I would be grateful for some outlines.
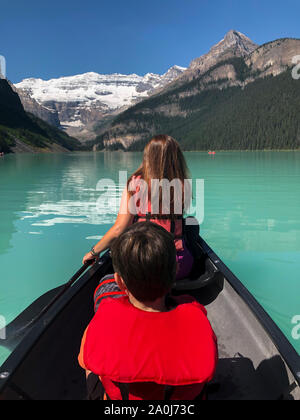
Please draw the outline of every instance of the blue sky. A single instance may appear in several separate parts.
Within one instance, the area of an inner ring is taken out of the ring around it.
[[[245,34],[259,44],[282,37],[293,37],[300,38],[300,2],[289,0],[279,2],[265,0],[150,0],[112,0],[108,1],[96,0],[43,0],[1,0],[0,15],[0,55],[5,55],[7,62],[7,77],[14,83],[28,77],[36,77],[47,79],[93,71],[101,73],[132,73],[143,74],[150,72],[163,74],[173,64],[188,66],[191,60],[207,52],[213,44],[219,42],[230,29],[235,29]]]

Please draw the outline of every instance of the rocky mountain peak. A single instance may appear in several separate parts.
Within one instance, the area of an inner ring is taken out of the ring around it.
[[[228,58],[236,56],[240,57],[244,57],[248,55],[254,51],[259,46],[252,41],[252,40],[242,33],[235,30],[230,30],[221,41],[212,47],[210,51],[206,54],[192,61],[190,68],[192,70],[196,69],[201,72],[205,72],[211,67],[218,63],[219,61],[228,59]]]
[[[175,66],[172,67],[162,76],[160,84],[162,86],[166,85],[169,83],[170,83],[175,80],[183,74],[186,70],[186,68],[175,65]]]
[[[234,30],[230,30],[226,35],[223,41],[223,49],[236,48],[241,54],[242,55],[247,55],[254,51],[258,46],[258,45],[253,42],[250,38],[240,32]]]

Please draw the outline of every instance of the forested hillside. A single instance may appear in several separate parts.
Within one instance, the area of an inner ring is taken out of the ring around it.
[[[115,118],[105,132],[97,138],[94,147],[110,149],[141,150],[153,135],[162,133],[172,135],[180,142],[184,150],[231,150],[300,149],[300,80],[296,80],[292,77],[293,57],[300,52],[300,40],[286,38],[277,40],[258,47],[248,55],[237,57],[231,46],[225,49],[227,56],[224,60],[223,52],[219,60],[214,48],[207,56],[200,57],[183,75],[166,89],[130,108]]]
[[[77,140],[70,137],[66,134],[36,117],[31,114],[25,112],[18,95],[13,90],[6,80],[0,80],[0,152],[8,152],[12,151],[17,141],[38,149],[49,149],[53,145],[57,145],[68,150],[73,150],[81,145]]]
[[[288,71],[276,77],[270,76],[247,85],[244,89],[238,86],[220,90],[216,88],[203,91],[197,95],[180,98],[180,91],[187,88],[183,86],[172,92],[172,102],[177,95],[176,105],[186,116],[167,116],[159,112],[138,112],[141,107],[149,110],[157,108],[159,102],[167,103],[170,96],[167,92],[164,97],[154,97],[128,110],[115,119],[114,125],[123,124],[133,119],[137,122],[132,130],[128,129],[124,134],[135,134],[149,129],[149,134],[129,146],[128,150],[141,150],[154,132],[159,133],[167,133],[178,139],[185,150],[205,150],[214,149],[218,150],[237,149],[245,150],[268,149],[300,149],[300,81],[295,80],[290,76],[292,72]],[[104,135],[96,140],[101,146],[108,134]],[[199,81],[192,81],[189,88],[192,90]],[[113,144],[110,148],[120,148],[119,144]],[[151,130],[155,126],[155,130]]]

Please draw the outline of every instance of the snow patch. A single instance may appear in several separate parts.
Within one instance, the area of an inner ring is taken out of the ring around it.
[[[148,96],[154,89],[161,88],[184,72],[186,68],[178,66],[174,66],[162,75],[148,73],[144,76],[140,76],[136,74],[126,75],[116,73],[109,75],[104,75],[92,72],[79,75],[48,80],[28,78],[15,85],[17,89],[22,89],[40,104],[51,109],[50,103],[75,103],[80,107],[103,106],[104,110],[115,110]],[[65,121],[60,124],[73,127],[79,127],[84,124],[78,120],[76,121]]]

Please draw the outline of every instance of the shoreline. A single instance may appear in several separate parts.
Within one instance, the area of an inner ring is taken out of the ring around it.
[[[143,151],[137,151],[115,150],[102,150],[98,151],[78,150],[73,150],[73,151],[66,149],[64,151],[62,147],[58,147],[57,150],[45,149],[39,148],[41,149],[36,148],[35,150],[22,150],[7,152],[2,156],[0,158],[10,155],[25,155],[54,154],[84,154],[107,153],[143,153]],[[235,153],[272,152],[284,152],[288,153],[295,152],[300,152],[300,149],[257,149],[253,150],[247,149],[248,150],[230,149],[220,150],[214,150],[215,154],[212,156],[215,156],[219,153],[230,153],[235,152]],[[204,153],[208,154],[210,150],[183,150],[183,153]]]

